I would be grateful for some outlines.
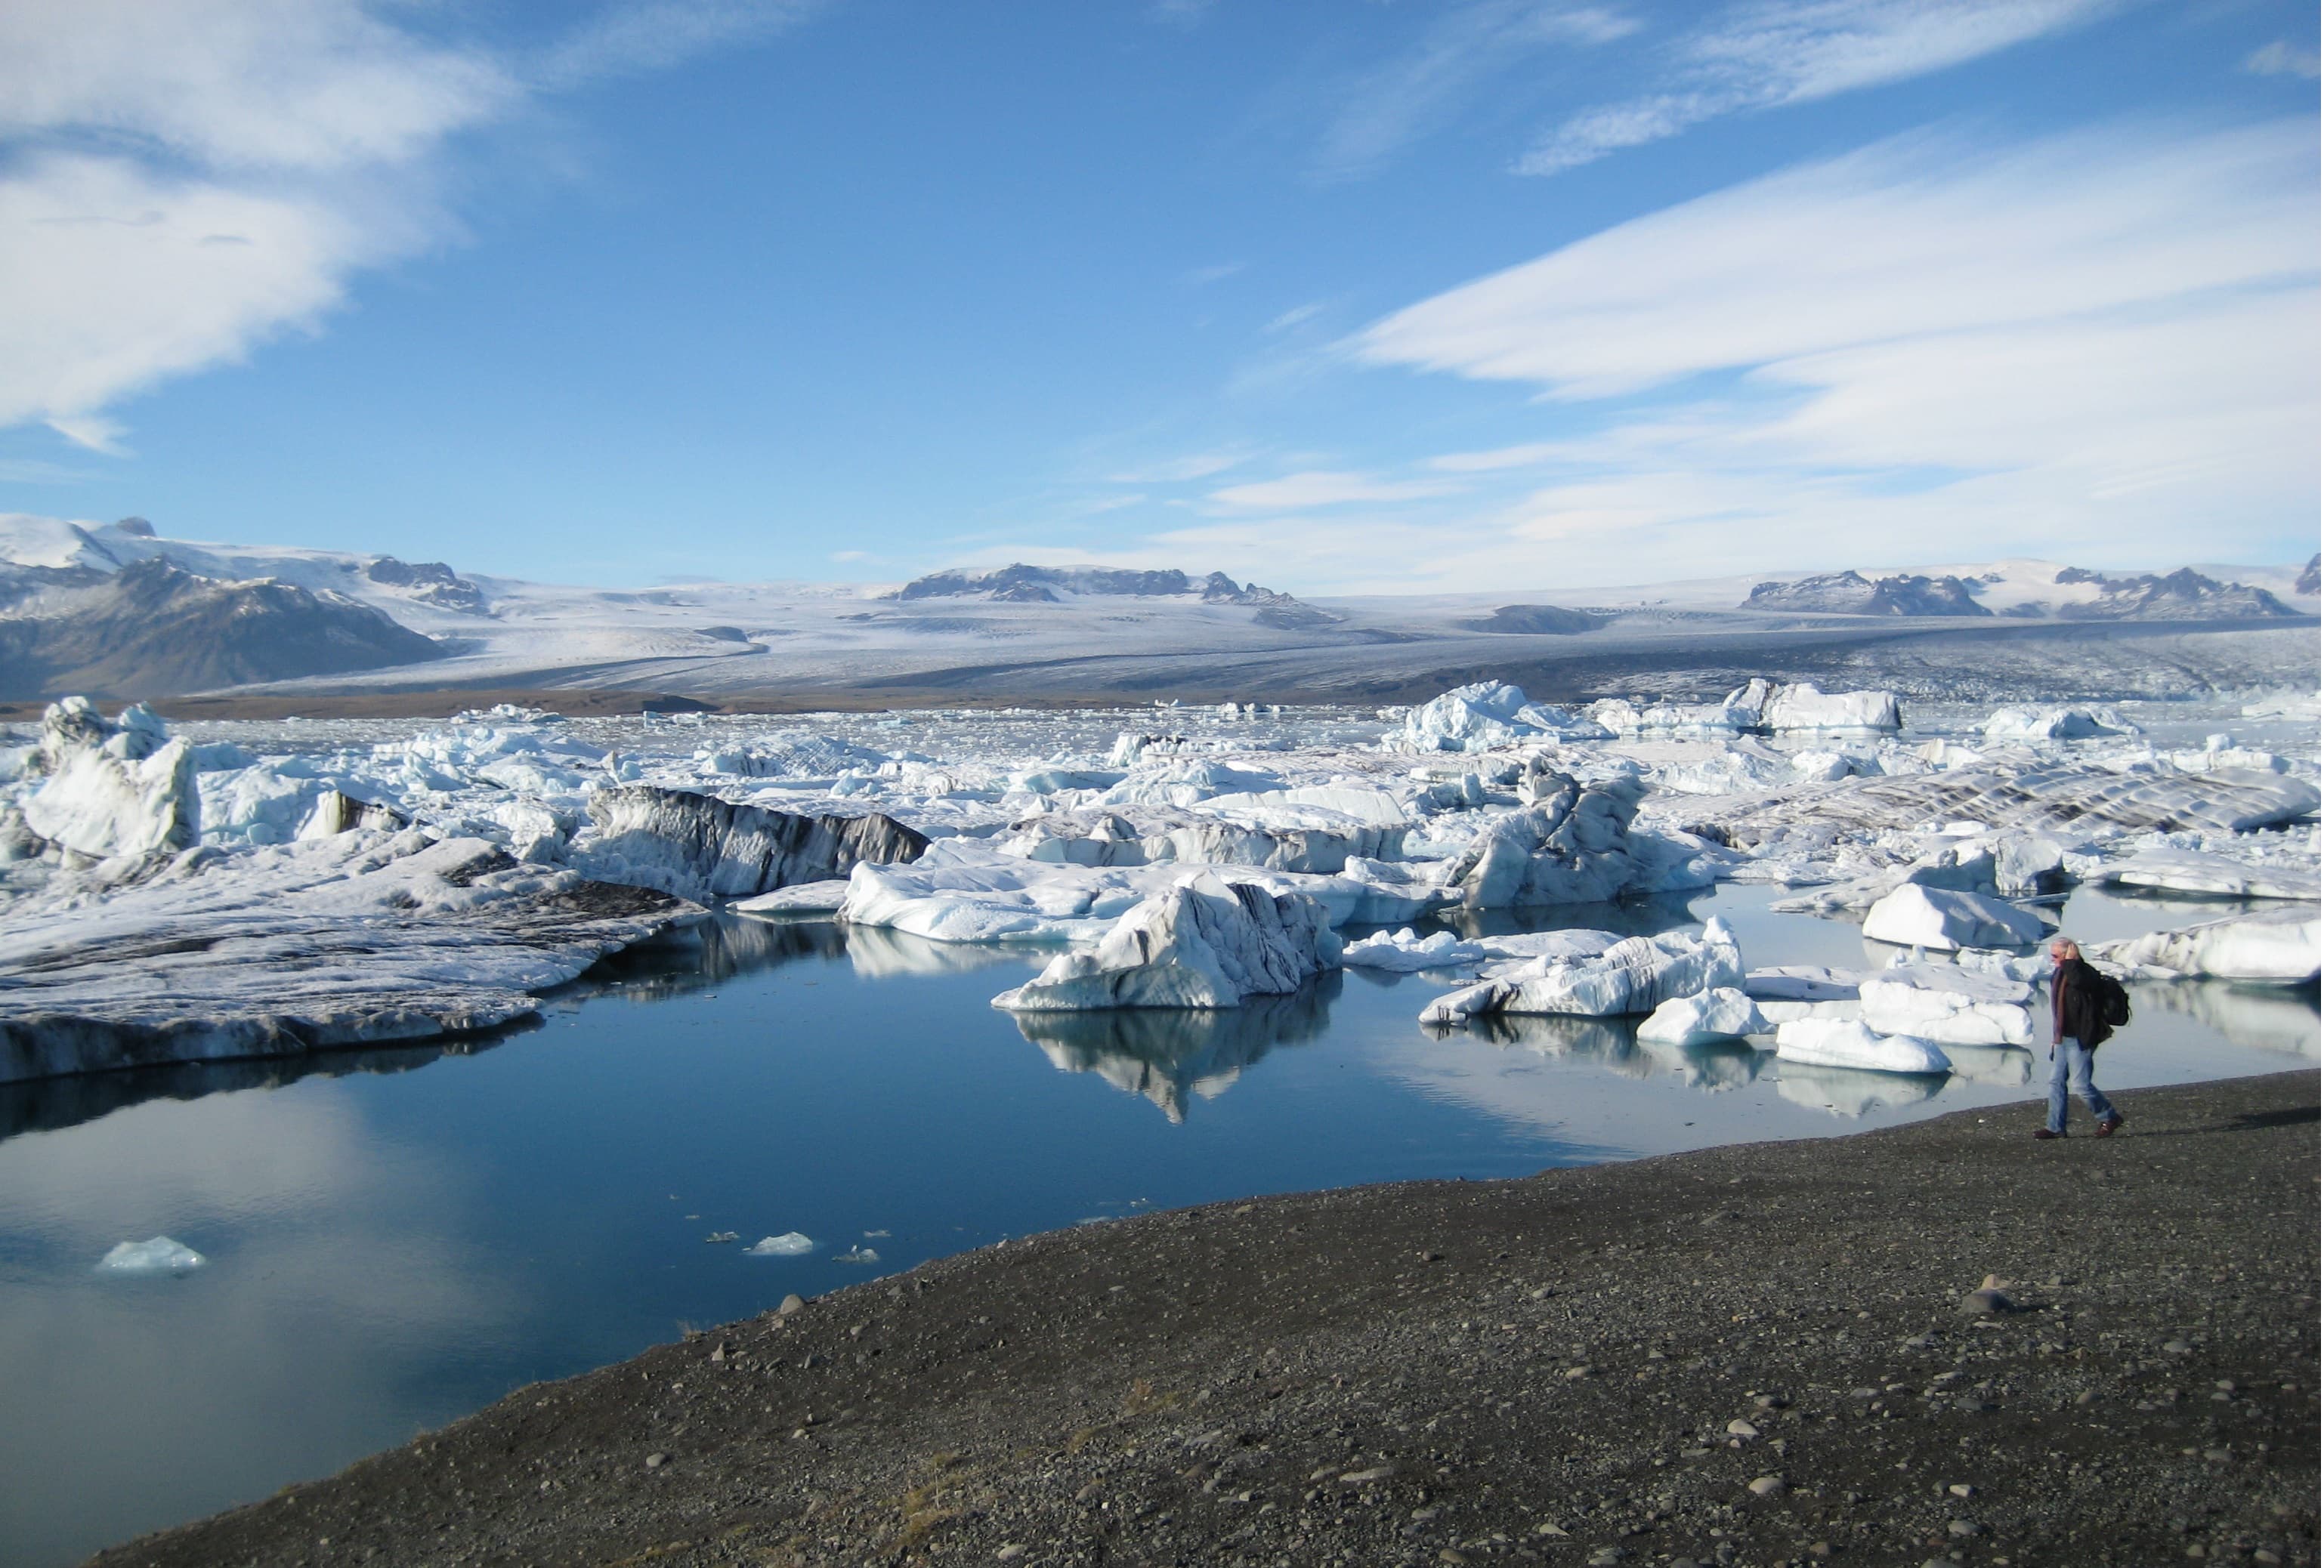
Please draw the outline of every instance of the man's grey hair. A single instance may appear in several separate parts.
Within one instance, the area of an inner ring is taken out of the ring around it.
[[[2053,936],[2049,941],[2049,949],[2053,955],[2070,958],[2080,958],[2080,950],[2078,944],[2073,939],[2061,934]]]

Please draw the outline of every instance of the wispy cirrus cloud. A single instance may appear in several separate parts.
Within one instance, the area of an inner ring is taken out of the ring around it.
[[[1352,504],[1418,500],[1452,494],[1458,486],[1443,481],[1390,481],[1362,474],[1327,471],[1306,471],[1270,480],[1225,487],[1211,491],[1206,499],[1214,506],[1237,510],[1294,510]]]
[[[1436,128],[1459,110],[1483,81],[1521,63],[1534,52],[1550,47],[1583,48],[1612,42],[1637,31],[1640,23],[1618,6],[1591,4],[1546,3],[1543,0],[1471,0],[1445,13],[1407,52],[1360,76],[1346,87],[1342,105],[1327,125],[1318,154],[1318,170],[1329,179],[1360,174],[1411,141]]]
[[[1642,94],[1571,115],[1517,160],[1518,173],[1557,174],[1619,151],[1674,136],[1693,124],[1732,113],[1802,103],[1929,74],[2084,23],[2116,7],[2119,0],[1757,0],[1728,9],[1664,50],[1660,80]]]
[[[2319,76],[2319,59],[2315,50],[2296,45],[2287,41],[2278,40],[2254,50],[2243,62],[2243,69],[2256,75],[2284,75],[2313,80]]]
[[[459,226],[443,196],[444,164],[458,137],[507,118],[540,96],[622,70],[659,69],[695,51],[761,35],[805,15],[805,0],[660,0],[604,7],[547,46],[526,54],[420,31],[430,12],[367,0],[25,0],[0,8],[0,427],[42,422],[90,451],[119,452],[121,426],[107,410],[160,381],[235,361],[281,333],[314,329],[344,301],[352,277],[457,238]]]

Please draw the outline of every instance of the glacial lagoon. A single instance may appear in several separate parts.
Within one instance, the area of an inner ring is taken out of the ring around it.
[[[2041,1052],[1955,1048],[1956,1074],[1938,1080],[1795,1067],[1745,1048],[1641,1048],[1632,1022],[1512,1018],[1440,1035],[1414,1022],[1440,983],[1352,968],[1296,995],[1212,1015],[1136,1013],[1014,1020],[988,1003],[1033,966],[1024,950],[934,944],[877,929],[727,919],[606,962],[527,1026],[467,1042],[30,1083],[0,1090],[0,1538],[30,1568],[74,1561],[106,1544],[264,1495],[460,1417],[526,1383],[595,1367],[686,1333],[1012,1235],[1252,1194],[1407,1178],[1486,1178],[1726,1142],[1834,1135],[1975,1106],[2032,1128],[2047,1065]],[[2315,1066],[2319,1051],[2315,995],[2206,985],[2140,987],[2136,1022],[2100,1054],[2108,1089]],[[1766,910],[1780,890],[1729,885],[1693,899],[1557,912],[1529,923],[1657,931],[1725,913],[1754,963],[1867,963],[1855,925]],[[2174,924],[2218,907],[2120,900],[2082,891],[2066,909],[2067,928],[2096,940]],[[205,1259],[180,1274],[100,1276],[95,1265],[116,1242],[170,1235]],[[752,1242],[798,1231],[815,1243],[800,1255],[749,1256]]]

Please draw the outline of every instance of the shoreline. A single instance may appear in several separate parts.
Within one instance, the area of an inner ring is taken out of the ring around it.
[[[255,1562],[1086,1563],[2152,1563],[2197,1554],[2311,1563],[2317,1556],[2317,1071],[2301,1071],[2118,1095],[2130,1123],[2116,1139],[2035,1142],[2033,1105],[1973,1110],[1845,1138],[1724,1147],[1499,1181],[1408,1183],[1258,1198],[1047,1233],[937,1261],[512,1396],[446,1428],[264,1501],[100,1553],[104,1563]],[[1995,1273],[2024,1310],[1973,1318],[1958,1303]]]

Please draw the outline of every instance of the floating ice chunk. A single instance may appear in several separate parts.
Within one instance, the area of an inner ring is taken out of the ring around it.
[[[1639,1027],[1639,1041],[1679,1046],[1697,1045],[1769,1032],[1771,1026],[1748,995],[1735,987],[1718,987],[1695,995],[1674,997],[1660,1004]]]
[[[1223,813],[1247,817],[1271,825],[1294,828],[1316,826],[1338,827],[1351,821],[1376,828],[1400,828],[1407,825],[1411,818],[1397,797],[1379,789],[1360,785],[1326,784],[1252,793],[1220,793],[1199,802],[1199,809],[1207,813]]]
[[[1526,740],[1548,738],[1601,738],[1609,733],[1596,723],[1560,709],[1529,701],[1521,688],[1503,683],[1486,682],[1456,688],[1406,713],[1401,729],[1383,738],[1384,749],[1416,752],[1481,752]]]
[[[2024,708],[2006,707],[1997,710],[1985,722],[1982,732],[1988,744],[2005,741],[2076,739],[2139,732],[2137,727],[2107,710],[2094,711],[2077,707]]]
[[[85,697],[70,697],[51,705],[44,713],[40,749],[50,776],[22,807],[33,832],[78,853],[99,858],[189,848],[199,838],[201,801],[190,744],[165,738],[161,720],[141,705],[126,710],[118,722],[107,722]]]
[[[1779,1025],[1776,1034],[1778,1060],[1811,1066],[1907,1074],[1933,1074],[1951,1071],[1951,1063],[1945,1052],[1926,1040],[1908,1036],[1878,1034],[1860,1022],[1806,1018]]]
[[[909,862],[925,851],[928,838],[884,814],[806,816],[732,802],[713,795],[648,785],[600,789],[588,801],[595,835],[569,853],[572,863],[601,880],[649,887],[687,897],[752,896],[798,882],[825,880],[847,874],[857,865]]]
[[[1757,723],[1774,731],[1834,730],[1895,730],[1902,729],[1901,711],[1895,693],[1884,691],[1857,691],[1826,693],[1812,682],[1774,685],[1759,709]],[[1760,683],[1756,682],[1728,698],[1729,706],[1739,706]]]
[[[1340,964],[1341,946],[1322,903],[1298,894],[1277,895],[1250,884],[1231,885],[1206,873],[1191,876],[1126,912],[1093,952],[1060,954],[1033,981],[994,998],[993,1006],[1013,1011],[1074,1010],[1116,1007],[1236,1007],[1246,995],[1290,993],[1313,976]]]
[[[1929,887],[1910,882],[1879,899],[1867,913],[1863,932],[1868,939],[1902,946],[1950,951],[1964,948],[2022,946],[2039,941],[2048,929],[2036,914],[2010,904],[1968,891]]]
[[[1166,805],[1185,808],[1221,794],[1268,792],[1284,788],[1284,780],[1272,773],[1239,767],[1214,761],[1180,760],[1159,766],[1144,767],[1124,777],[1105,791],[1097,803],[1107,806]]]
[[[2319,876],[2314,867],[2255,866],[2227,857],[2184,849],[2159,848],[2141,851],[2126,860],[2108,864],[2089,879],[2098,884],[2162,891],[2204,897],[2316,900],[2319,897]]]
[[[2316,982],[2319,977],[2319,921],[2314,910],[2285,907],[2120,940],[2089,944],[2085,952],[2091,959],[2130,969],[2144,977],[2147,971],[2158,971],[2163,977],[2205,977],[2287,985]]]
[[[1461,940],[1449,931],[1439,931],[1422,940],[1409,927],[1392,933],[1381,932],[1344,946],[1341,959],[1344,966],[1406,972],[1477,963],[1488,956],[1484,946]]]
[[[1665,1000],[1720,987],[1740,987],[1743,971],[1734,933],[1723,918],[1712,917],[1700,940],[1683,932],[1621,939],[1596,957],[1572,959],[1545,958],[1434,1000],[1420,1015],[1424,1023],[1452,1024],[1470,1016],[1495,1013],[1553,1013],[1600,1017],[1651,1013]]]
[[[846,879],[826,879],[797,885],[729,904],[731,912],[747,914],[829,912],[839,911],[845,902],[850,884]]]
[[[1746,975],[1743,989],[1755,1001],[1820,1002],[1857,1000],[1865,972],[1817,966],[1777,966],[1752,969]]]
[[[201,1254],[166,1235],[158,1235],[142,1242],[123,1242],[112,1247],[97,1266],[97,1272],[112,1275],[145,1275],[183,1272],[201,1266],[207,1261]]]
[[[845,1253],[835,1255],[832,1261],[849,1264],[876,1264],[881,1261],[880,1255],[875,1250],[856,1244],[851,1246]]]
[[[815,1242],[806,1234],[795,1231],[777,1235],[769,1235],[742,1250],[742,1255],[765,1257],[805,1255],[814,1250]]]
[[[1568,960],[1597,958],[1625,938],[1618,932],[1590,929],[1571,929],[1478,938],[1478,945],[1491,958],[1526,960]]]
[[[1909,964],[1886,969],[1862,983],[1862,1019],[1868,1028],[1883,1034],[1912,1037],[1947,1044],[2027,1046],[2034,1039],[2033,1022],[2027,1004],[2033,995],[2031,986],[2005,977],[1937,964]]]

